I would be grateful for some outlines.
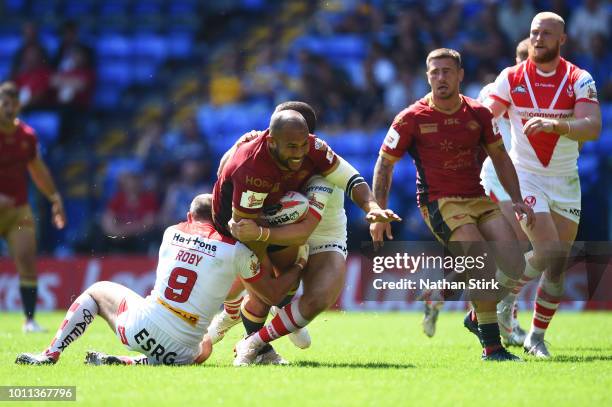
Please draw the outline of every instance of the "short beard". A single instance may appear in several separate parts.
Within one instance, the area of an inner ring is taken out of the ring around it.
[[[554,49],[548,50],[542,55],[538,56],[535,55],[535,52],[532,56],[533,61],[537,63],[547,63],[552,61],[559,56],[560,52],[560,42],[557,42],[556,47],[555,45]]]

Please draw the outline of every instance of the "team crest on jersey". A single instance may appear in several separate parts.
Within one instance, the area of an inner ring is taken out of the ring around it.
[[[527,93],[527,92],[526,88],[522,85],[518,85],[512,89],[511,93]]]
[[[257,258],[257,257],[252,255],[251,258],[249,268],[251,272],[251,276],[256,276],[259,270],[259,262]]]
[[[476,131],[480,129],[480,126],[478,122],[474,120],[470,120],[466,125],[467,129],[471,131]]]
[[[532,208],[535,206],[536,202],[536,197],[531,195],[524,197],[524,203],[531,208]]]
[[[570,83],[566,89],[567,94],[570,98],[574,96],[574,89],[572,85]]]
[[[315,142],[314,145],[316,150],[323,150],[327,148],[327,143],[322,140],[318,138],[315,138]]]
[[[262,208],[264,201],[267,196],[267,193],[260,193],[248,190],[242,193],[241,198],[240,205],[245,208],[253,209]]]
[[[397,147],[400,137],[398,132],[392,127],[388,130],[384,140],[384,145],[392,149],[394,149]]]

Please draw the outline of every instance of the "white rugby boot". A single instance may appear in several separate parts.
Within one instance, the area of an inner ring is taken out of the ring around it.
[[[221,312],[215,315],[208,328],[208,335],[210,336],[212,344],[214,344],[222,340],[225,335],[233,326],[237,325],[241,321],[240,314],[232,315],[228,313],[223,309]]]

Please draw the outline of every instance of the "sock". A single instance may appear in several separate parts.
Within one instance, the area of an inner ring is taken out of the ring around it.
[[[44,353],[57,360],[60,355],[67,347],[70,344],[82,336],[87,327],[91,323],[98,312],[98,305],[89,294],[83,292],[75,301],[69,309],[55,336]]]
[[[278,313],[267,325],[260,329],[255,336],[264,343],[268,343],[278,338],[298,330],[306,326],[310,321],[304,318],[299,311],[299,300],[291,303],[280,309]]]
[[[538,288],[535,305],[534,306],[534,311],[531,328],[528,336],[534,337],[543,338],[546,331],[559,305],[562,293],[556,293],[552,294],[548,292],[556,290],[547,290],[547,287],[542,283]]]
[[[502,301],[511,304],[515,302],[523,287],[534,279],[540,276],[543,271],[538,270],[533,267],[529,262],[529,258],[532,258],[533,252],[531,251],[525,254],[525,261],[526,265],[525,270],[523,274],[519,280],[517,284],[511,291]]]
[[[261,316],[251,313],[247,308],[247,304],[246,302],[241,305],[240,311],[240,316],[247,335],[250,335],[257,332],[264,327],[267,315]],[[260,353],[264,353],[269,351],[272,347],[270,345],[266,345],[260,351]]]
[[[242,302],[244,297],[241,293],[238,297],[231,299],[226,299],[223,304],[224,310],[234,320],[240,318],[240,310]]]
[[[478,329],[483,349],[483,353],[487,355],[501,348],[502,348],[499,327],[497,320],[497,316],[495,310],[490,312],[477,312],[478,324]]]
[[[119,359],[126,365],[149,365],[147,356],[118,356]]]
[[[29,281],[22,281],[19,288],[25,316],[29,320],[34,317],[37,299],[37,283],[35,279],[33,282]]]

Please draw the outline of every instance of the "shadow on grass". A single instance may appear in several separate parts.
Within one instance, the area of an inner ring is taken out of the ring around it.
[[[612,362],[612,355],[608,354],[609,355],[561,355],[553,356],[549,361],[543,360],[541,362],[564,363],[577,363],[600,362],[600,361],[607,362]]]
[[[302,361],[291,362],[291,366],[294,367],[324,368],[342,368],[365,369],[407,369],[414,368],[417,366],[410,364],[385,363],[383,362],[373,362],[361,363],[357,362],[353,363],[347,362],[336,363],[332,362],[321,362],[300,360]]]

